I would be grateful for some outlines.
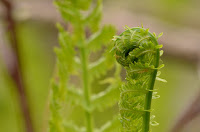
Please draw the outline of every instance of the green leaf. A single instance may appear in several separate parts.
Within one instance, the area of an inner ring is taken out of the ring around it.
[[[71,3],[75,6],[73,7],[83,10],[87,10],[89,7],[91,3],[91,0],[68,0],[72,2]]]
[[[163,47],[163,45],[157,45],[156,48],[159,49]]]
[[[110,48],[108,47],[104,54],[105,55],[96,61],[90,64],[89,67],[90,78],[91,80],[95,78],[99,78],[101,76],[106,74],[106,72],[112,68],[114,64],[114,59],[113,54],[112,54],[108,51],[110,51]]]
[[[99,82],[101,84],[108,84],[106,83],[111,84],[115,82],[117,80],[111,77],[110,77],[108,78],[107,78]]]
[[[82,91],[77,88],[70,86],[68,86],[67,89],[67,94],[66,99],[69,103],[70,100],[71,103],[78,104],[78,105],[85,104],[83,102],[83,98]]]
[[[83,94],[81,90],[72,86],[68,86],[67,89],[66,101],[69,103],[72,103],[70,104],[81,106],[83,109],[88,110],[89,110],[85,104]]]
[[[153,94],[152,99],[156,99],[160,98],[160,95],[156,94],[159,92],[153,92]]]
[[[105,75],[106,73],[107,67],[106,66],[106,62],[104,57],[101,58],[95,62],[91,63],[89,66],[89,71],[91,79],[92,80],[95,78],[93,77],[98,78],[102,75]]]
[[[138,62],[136,63],[128,65],[130,66],[129,71],[133,73],[143,73],[148,71],[152,69],[150,65],[149,64],[143,65],[142,63]]]
[[[71,37],[68,32],[65,31],[63,27],[59,24],[57,24],[57,26],[59,30],[59,34],[58,39],[59,39],[59,43],[61,47],[60,49],[56,48],[55,51],[57,55],[59,62],[60,65],[63,65],[63,68],[62,66],[60,67],[64,70],[62,72],[66,74],[68,72],[72,72],[74,70],[75,58],[74,60],[75,56],[75,51],[73,45],[74,45],[72,40]]]
[[[81,22],[83,18],[78,8],[74,8],[73,4],[71,2],[67,1],[56,1],[54,2],[61,14],[65,21],[68,22],[68,21],[72,23],[72,24],[76,24],[77,25]]]
[[[166,65],[162,64],[161,65],[160,64],[158,68],[155,69],[160,69],[164,67]]]
[[[82,91],[80,89],[76,88],[73,86],[68,86],[67,88],[66,101],[71,104],[74,105],[80,106],[86,111],[90,111],[88,112],[92,111],[91,107],[88,107],[85,102]]]
[[[154,32],[153,31],[153,36],[156,37],[156,33]]]
[[[118,131],[120,124],[120,122],[118,118],[120,117],[117,116],[115,117],[110,121],[109,121],[106,123],[97,131],[95,132],[118,132],[119,130]]]
[[[61,115],[62,111],[61,110],[63,102],[62,97],[65,92],[65,91],[58,86],[54,80],[52,81],[51,82],[51,91],[52,89],[51,94],[50,106],[51,114],[51,118],[49,122],[50,132],[64,132],[64,128],[62,124],[63,122],[63,117]]]
[[[112,36],[116,33],[116,29],[113,26],[109,25],[105,25],[102,29],[102,30],[92,35],[89,39],[87,43],[88,43],[88,48],[94,51],[96,51],[102,48],[102,46],[108,44],[110,41],[111,43],[111,40]]]
[[[120,85],[118,84],[113,84],[109,86],[106,90],[101,92],[97,94],[92,96],[92,109],[95,109],[102,110],[106,108],[114,105],[119,99],[119,89]]]
[[[56,48],[55,50],[57,57],[57,61],[58,77],[56,77],[57,84],[52,88],[53,90],[52,99],[50,104],[52,108],[51,109],[52,114],[50,124],[51,124],[50,129],[51,132],[84,132],[89,131],[74,124],[68,121],[63,123],[64,119],[63,106],[67,103],[80,106],[84,111],[84,112],[88,112],[89,115],[86,119],[87,129],[90,129],[90,119],[88,117],[92,116],[92,110],[102,110],[107,107],[112,106],[118,101],[119,95],[120,72],[121,68],[117,67],[114,75],[117,78],[110,78],[102,81],[101,83],[111,84],[106,90],[99,93],[95,95],[83,95],[85,92],[82,91],[90,91],[91,85],[91,80],[96,77],[99,77],[106,74],[106,72],[112,68],[114,60],[113,55],[109,52],[112,46],[113,45],[107,45],[112,37],[116,31],[114,27],[109,25],[105,26],[99,31],[101,17],[102,15],[102,0],[97,0],[97,4],[94,8],[90,10],[89,7],[92,0],[54,0],[57,7],[65,21],[68,22],[71,27],[72,25],[72,32],[66,32],[64,28],[61,25],[57,24],[59,31],[59,40],[60,48]],[[77,76],[81,74],[87,78],[81,78],[85,87],[80,89],[76,88],[70,84],[68,84],[70,78],[73,73],[73,76],[75,72]],[[102,128],[98,129],[103,132],[116,131],[119,121],[117,120],[106,123]],[[95,52],[99,50],[103,51],[102,58],[92,63],[87,63],[91,52]],[[89,32],[90,37],[88,37],[85,31],[89,27]],[[85,54],[78,54],[81,49]],[[91,104],[86,103],[88,97]],[[91,129],[96,130],[93,126],[91,125]],[[93,35],[90,35],[91,31]],[[90,75],[87,76],[88,72]]]
[[[65,121],[63,125],[64,126],[65,132],[86,132],[84,131],[85,129],[86,128],[82,128],[82,129],[77,126],[73,123],[71,122],[67,122]]]
[[[56,48],[54,50],[57,56],[57,61],[58,73],[59,79],[63,81],[63,82],[67,79],[69,75],[67,67],[67,64],[65,62],[64,55],[62,51],[60,50],[62,49]]]
[[[141,46],[138,48],[137,48],[129,53],[129,54],[132,58],[136,58],[140,57],[140,56],[145,54],[148,53],[156,53],[155,49],[155,45],[152,43],[147,43],[149,44],[145,44]]]
[[[157,76],[158,78],[161,74],[161,71],[157,71]]]
[[[163,50],[160,50],[160,56],[162,56],[164,52]]]
[[[88,16],[84,19],[84,23],[89,26],[90,30],[93,32],[95,32],[99,30],[99,27],[102,15],[102,0],[98,0],[96,6]]]
[[[157,37],[157,39],[161,37],[163,34],[163,32],[161,32]]]
[[[164,79],[157,77],[156,76],[156,80],[163,82],[166,82],[164,83],[168,82]]]

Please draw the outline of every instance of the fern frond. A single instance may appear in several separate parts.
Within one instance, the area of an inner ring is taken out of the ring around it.
[[[129,67],[129,71],[133,73],[144,73],[148,71],[152,70],[153,66],[150,66],[147,62],[145,65],[140,62],[135,62],[134,64],[130,64]]]
[[[111,54],[109,54],[105,53],[106,56],[102,57],[98,60],[94,62],[89,65],[89,69],[91,80],[95,78],[99,78],[100,76],[105,75],[107,71],[113,67],[112,61],[113,63],[113,58]]]
[[[140,57],[140,56],[145,54],[148,53],[157,53],[155,52],[155,48],[156,46],[152,43],[145,44],[147,43],[144,44],[138,48],[137,48],[134,50],[130,52],[129,53],[130,56],[134,58],[133,59]]]
[[[91,0],[69,0],[73,5],[75,7],[82,10],[87,10],[89,7],[91,3]]]
[[[112,51],[115,51],[115,55],[117,62],[121,64],[126,70],[126,83],[121,86],[120,91],[120,100],[119,104],[120,116],[120,121],[122,125],[121,131],[126,132],[128,131],[133,132],[150,132],[150,124],[153,122],[150,120],[151,106],[151,100],[159,97],[153,89],[158,69],[162,68],[164,65],[159,66],[160,56],[160,48],[162,48],[162,45],[158,45],[157,39],[155,35],[151,34],[148,29],[140,28],[141,27],[132,28],[126,27],[126,29],[120,36],[114,37],[115,45]]]
[[[59,35],[58,37],[60,46],[62,47],[60,48],[55,48],[55,51],[58,57],[59,63],[63,65],[63,71],[61,71],[65,74],[69,72],[70,72],[74,71],[74,67],[75,61],[74,62],[75,55],[75,51],[73,45],[73,43],[71,37],[68,32],[64,31],[64,29],[61,25],[57,24],[57,26],[59,30]],[[67,63],[70,62],[72,63]]]
[[[103,57],[98,60],[90,64],[89,67],[90,75],[91,79],[94,77],[99,78],[97,77],[101,77],[100,76],[105,74],[107,69],[105,62],[105,58]]]
[[[102,110],[106,108],[114,105],[119,99],[119,89],[120,85],[118,84],[113,84],[109,86],[106,90],[101,92],[97,94],[92,96],[92,109],[95,109]]]
[[[80,128],[73,123],[65,121],[63,124],[65,132],[85,132],[85,128]]]
[[[117,115],[116,117],[115,117],[110,121],[109,121],[102,126],[101,128],[96,131],[97,132],[118,132],[119,130],[120,121],[119,120]]]
[[[58,85],[54,82],[56,81],[52,81],[51,84],[52,89],[51,94],[50,108],[51,112],[51,118],[49,122],[50,132],[64,132],[64,128],[62,124],[63,123],[63,119],[61,113],[63,112],[61,111],[63,100],[62,98],[64,93],[63,89],[60,89]]]
[[[163,32],[161,32],[157,37],[157,39],[161,37],[163,34]]]
[[[91,112],[93,109],[92,108],[87,106],[85,100],[84,102],[84,97],[82,91],[77,88],[68,86],[67,88],[66,99],[67,102],[73,105],[80,106],[86,111]]]
[[[82,91],[77,88],[68,86],[67,89],[67,93],[66,98],[67,102],[70,102],[72,104],[79,105],[83,107],[86,106],[84,104],[83,95]]]
[[[66,22],[72,27],[73,31],[71,32],[66,32],[62,26],[58,24],[57,26],[59,30],[59,38],[60,48],[56,48],[55,51],[58,59],[57,60],[58,76],[54,79],[59,83],[55,85],[57,89],[53,88],[53,96],[51,102],[51,110],[52,116],[50,122],[50,132],[92,132],[96,129],[93,124],[93,110],[102,110],[107,107],[112,106],[116,103],[119,97],[120,69],[118,65],[115,73],[115,78],[102,81],[101,83],[109,83],[110,85],[106,90],[99,93],[93,96],[91,92],[92,85],[92,80],[106,74],[106,72],[114,66],[113,62],[114,62],[113,54],[109,53],[112,45],[108,45],[110,39],[116,31],[114,27],[110,25],[105,26],[99,31],[101,16],[102,18],[102,0],[97,0],[96,6],[90,10],[89,7],[91,4],[91,0],[55,0],[55,4],[60,13]],[[61,108],[65,105],[64,100],[74,105],[82,106],[81,107],[85,113],[85,127],[81,128],[72,123],[67,122],[63,123],[64,118],[62,117],[62,113]],[[77,75],[78,79],[80,76],[81,84],[80,90],[72,86],[73,84],[69,83],[70,75]],[[103,51],[102,56],[99,60],[91,63],[89,60],[91,53],[98,51]],[[110,132],[117,125],[116,121],[112,121],[101,128],[101,131]],[[89,28],[89,34],[86,34],[85,30]]]
[[[100,22],[100,21],[102,17],[102,0],[98,0],[96,6],[93,10],[84,20],[84,24],[89,26],[90,30],[93,32],[95,32],[99,30]]]
[[[74,3],[73,5],[70,1],[58,1],[58,0],[54,2],[56,6],[60,12],[62,16],[66,22],[71,22],[73,24],[77,24],[82,21],[83,18],[78,8],[74,7]]]
[[[163,82],[168,82],[166,80],[158,77],[156,77],[156,80]]]
[[[101,48],[103,47],[101,46],[108,44],[111,40],[112,36],[116,33],[116,29],[112,26],[111,25],[107,25],[103,27],[102,30],[92,35],[89,39],[87,43],[88,43],[88,48],[93,51],[96,51],[100,49]]]

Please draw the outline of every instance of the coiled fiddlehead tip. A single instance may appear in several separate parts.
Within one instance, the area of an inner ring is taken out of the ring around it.
[[[114,47],[112,51],[114,51],[117,62],[123,66],[126,70],[126,83],[123,84],[120,89],[120,99],[119,103],[120,115],[120,119],[122,126],[121,130],[124,131],[137,132],[135,131],[149,132],[150,128],[150,124],[155,125],[159,124],[150,120],[151,107],[151,103],[154,85],[155,81],[160,58],[160,48],[162,48],[162,45],[158,45],[157,38],[155,34],[150,34],[149,29],[145,29],[142,27],[136,27],[132,28],[126,27],[126,29],[123,33],[118,36],[114,36]]]
[[[129,65],[134,63],[137,62],[141,62],[142,59],[145,59],[141,57],[146,53],[151,52],[155,52],[156,47],[157,43],[157,38],[149,32],[149,29],[145,29],[142,27],[136,27],[132,28],[126,27],[124,32],[122,33],[118,36],[114,36],[114,39],[113,39],[115,43],[114,46],[115,56],[118,63],[125,67],[129,67]]]

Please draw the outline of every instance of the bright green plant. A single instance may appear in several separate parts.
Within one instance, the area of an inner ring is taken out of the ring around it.
[[[118,101],[119,97],[119,88],[121,84],[120,77],[120,67],[115,65],[114,77],[105,78],[101,81],[99,77],[105,76],[108,70],[111,70],[115,64],[113,56],[110,52],[112,46],[109,42],[116,31],[114,27],[110,25],[103,26],[100,31],[100,24],[102,8],[102,4],[101,0],[98,0],[95,7],[89,9],[91,4],[91,0],[56,0],[55,3],[63,18],[69,25],[73,31],[66,31],[60,24],[56,24],[59,30],[59,37],[60,48],[56,48],[55,50],[57,57],[57,71],[55,76],[52,81],[52,85],[50,105],[51,115],[49,132],[93,132],[95,131],[100,132],[104,132],[117,131],[119,122],[117,118],[113,118],[113,120],[109,121],[104,125],[100,128],[95,128],[95,122],[93,118],[93,114],[94,110],[104,110],[105,108],[113,106]],[[82,126],[78,126],[75,121],[69,121],[65,116],[65,110],[68,108],[64,108],[66,103],[70,103],[76,106],[80,106],[84,110],[85,114],[84,125]],[[97,82],[93,82],[99,79],[102,86],[108,86],[105,90],[97,94],[92,93],[91,90],[95,89]],[[92,56],[100,53],[102,53],[100,57],[96,60],[92,60]],[[76,78],[76,80],[81,80],[80,83],[72,83],[73,78]]]
[[[157,70],[163,67],[163,64],[159,66],[160,57],[164,51],[159,49],[163,46],[158,44],[157,39],[163,34],[160,34],[157,38],[155,34],[151,34],[148,29],[138,27],[132,28],[127,27],[125,31],[119,36],[114,36],[115,45],[112,51],[115,51],[115,55],[117,62],[123,66],[126,70],[126,83],[121,86],[120,91],[120,99],[119,103],[120,119],[122,126],[121,131],[128,132],[150,132],[150,125],[158,125],[158,123],[154,121],[150,118],[155,116],[150,116],[151,110],[151,106],[152,98],[156,98],[160,97],[156,94],[154,87],[156,77],[158,80],[165,81],[157,77]]]

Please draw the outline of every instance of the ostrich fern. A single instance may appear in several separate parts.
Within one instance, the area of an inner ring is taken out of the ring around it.
[[[64,20],[72,26],[73,30],[72,32],[66,31],[60,24],[56,24],[59,30],[59,37],[60,48],[56,48],[55,50],[57,57],[57,72],[55,76],[52,80],[52,84],[50,105],[51,115],[49,131],[52,132],[105,132],[117,131],[119,122],[117,118],[114,118],[106,123],[100,128],[96,128],[94,123],[93,114],[94,110],[102,110],[106,108],[115,105],[119,98],[119,88],[121,84],[120,77],[120,66],[115,66],[115,75],[100,82],[109,83],[108,89],[97,94],[94,94],[90,91],[96,86],[91,84],[94,80],[106,75],[108,70],[112,69],[114,65],[114,60],[113,56],[110,52],[112,45],[109,45],[110,40],[116,31],[114,27],[110,25],[106,25],[100,28],[100,22],[102,14],[102,4],[101,0],[98,0],[95,7],[90,11],[89,8],[91,4],[91,0],[56,0],[55,4],[60,12]],[[69,103],[79,106],[85,111],[85,124],[81,127],[70,121],[64,115],[64,104]],[[91,62],[89,58],[92,54],[103,50],[104,52],[99,59]],[[80,88],[77,88],[77,85],[70,82],[70,77],[75,76],[81,80]],[[86,37],[85,29],[89,29],[92,34]]]
[[[119,112],[120,110],[120,121],[122,124],[121,131],[126,132],[150,132],[150,124],[157,125],[158,123],[150,119],[151,107],[152,98],[160,97],[156,93],[154,87],[155,79],[162,80],[157,75],[157,70],[163,67],[163,64],[159,66],[160,56],[163,51],[160,51],[161,45],[158,44],[157,39],[163,34],[160,34],[157,38],[155,34],[151,34],[148,29],[138,27],[132,28],[126,27],[126,30],[122,34],[118,36],[114,36],[115,45],[113,49],[117,62],[123,66],[126,70],[126,83],[121,86],[120,91]]]

